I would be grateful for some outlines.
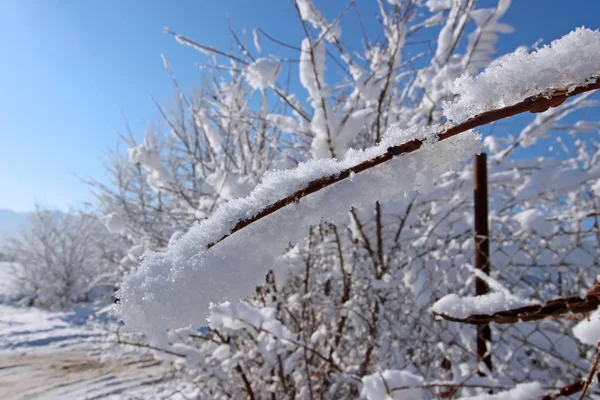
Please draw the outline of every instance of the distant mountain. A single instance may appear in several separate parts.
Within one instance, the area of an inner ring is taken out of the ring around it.
[[[0,209],[0,239],[9,236],[17,235],[20,233],[21,229],[25,229],[27,226],[29,218],[33,214],[29,212],[23,213],[19,213],[9,210],[4,209]]]

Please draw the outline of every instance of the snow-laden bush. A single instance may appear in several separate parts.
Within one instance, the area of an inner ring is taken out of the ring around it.
[[[66,213],[37,208],[30,218],[27,228],[17,236],[6,238],[2,245],[3,252],[8,256],[11,262],[11,294],[12,300],[21,304],[38,306],[44,308],[62,308],[77,302],[97,300],[102,291],[104,301],[111,301],[112,294],[105,293],[109,285],[116,289],[120,275],[116,272],[123,240],[109,233],[101,219],[85,213]]]
[[[174,112],[160,110],[169,134],[154,131],[140,144],[128,138],[129,156],[113,154],[109,167],[117,187],[96,186],[97,197],[116,230],[136,243],[121,265],[134,271],[127,279],[119,308],[128,326],[146,329],[157,347],[186,364],[200,394],[208,398],[379,398],[382,393],[394,398],[466,395],[535,379],[547,386],[559,386],[582,373],[588,366],[585,350],[570,334],[574,321],[558,320],[494,328],[494,372],[475,362],[475,329],[436,320],[427,311],[436,299],[451,293],[473,294],[472,169],[454,161],[475,151],[468,139],[431,144],[436,125],[444,123],[442,108],[459,118],[472,116],[486,90],[468,94],[457,103],[453,81],[466,73],[473,74],[490,63],[497,36],[513,29],[500,21],[511,1],[500,0],[495,8],[479,8],[475,1],[379,1],[380,32],[367,40],[362,52],[343,44],[346,18],[350,29],[361,26],[345,11],[330,23],[310,0],[295,1],[306,36],[298,39],[295,56],[264,59],[262,53],[280,50],[262,31],[254,31],[254,51],[233,33],[239,52],[227,53],[173,33],[178,41],[210,55],[208,76],[202,90],[189,97],[180,91]],[[553,131],[598,132],[598,124],[583,121],[567,124],[566,116],[597,104],[585,93],[531,118],[517,136],[489,137],[483,142],[490,151],[490,194],[493,278],[523,298],[545,298],[583,290],[596,277],[598,252],[591,241],[598,233],[588,216],[598,201],[593,189],[599,177],[597,141],[577,141],[557,159],[524,159],[513,156],[517,148],[531,146]],[[393,159],[384,181],[376,172],[364,179],[359,173],[321,193],[312,194],[211,246],[246,217],[251,217],[267,202],[277,200],[316,178],[336,173],[366,154],[375,157],[388,149],[375,146],[390,139],[397,145],[414,138],[429,138],[421,151]],[[506,75],[527,94],[534,89],[547,90],[547,75]],[[437,38],[415,55],[410,48],[423,32]],[[303,89],[295,92],[283,85],[285,74],[296,74]],[[573,64],[564,68],[578,84],[589,79]],[[498,101],[525,100],[496,86]],[[581,29],[568,38],[583,43],[590,33]],[[505,73],[502,59],[491,62],[496,75]],[[147,253],[141,269],[136,260],[146,248],[159,253]],[[244,302],[231,301],[208,307],[208,301],[219,302],[246,296]],[[430,382],[446,383],[420,390],[413,387]],[[210,332],[199,333],[208,313]],[[271,169],[288,169],[300,165],[291,172],[265,173]],[[573,54],[562,53],[560,61],[573,60]],[[339,76],[326,71],[334,65],[339,66]],[[490,99],[490,107],[509,106]],[[441,166],[453,166],[456,171],[439,171]],[[383,193],[387,201],[373,201]],[[545,65],[552,71],[552,56]],[[321,215],[326,221],[308,220]],[[246,291],[257,284],[254,294]]]

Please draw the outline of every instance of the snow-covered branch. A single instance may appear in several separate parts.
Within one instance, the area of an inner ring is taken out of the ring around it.
[[[355,174],[374,168],[390,160],[395,156],[412,153],[420,149],[427,139],[413,139],[401,144],[393,144],[386,141],[387,146],[386,151],[372,158],[361,161],[352,166],[344,168],[342,163],[340,169],[334,173],[317,178],[290,194],[266,206],[252,216],[241,219],[235,224],[230,233],[207,245],[208,249],[228,236],[290,204],[298,202],[302,198],[350,177]],[[590,91],[600,89],[600,79],[594,79],[591,83],[573,88],[569,91],[561,89],[551,90],[545,95],[540,94],[528,98],[516,104],[487,112],[477,115],[462,123],[452,127],[443,129],[436,133],[435,141],[442,141],[473,129],[516,115],[527,112],[538,113],[561,104],[568,98]]]
[[[521,321],[533,321],[547,318],[564,316],[570,313],[577,314],[586,314],[597,309],[600,304],[600,284],[589,290],[585,297],[574,296],[562,297],[549,300],[542,304],[523,300],[502,292],[495,292],[485,295],[473,297],[462,297],[452,294],[446,296],[439,300],[430,308],[430,312],[436,316],[450,321],[476,325],[492,322],[503,324],[509,324]],[[515,304],[520,305],[515,308]]]
[[[591,70],[585,58],[581,68],[573,67],[570,75],[580,86],[559,80],[563,87],[556,87],[551,76],[530,77],[535,82],[521,81],[520,88],[530,96],[517,103],[483,112],[451,128],[441,129],[436,127],[388,130],[380,144],[362,151],[349,151],[343,160],[316,160],[303,163],[293,170],[268,172],[249,196],[232,200],[224,204],[212,215],[175,242],[167,252],[146,254],[144,262],[135,274],[128,276],[123,283],[119,313],[130,327],[156,332],[168,328],[197,323],[205,312],[198,305],[221,301],[239,299],[264,277],[269,268],[282,262],[278,260],[288,245],[297,243],[311,224],[317,224],[323,217],[335,222],[342,219],[350,209],[375,200],[381,201],[400,200],[407,191],[428,189],[437,177],[453,168],[478,149],[476,134],[459,135],[486,124],[526,112],[542,112],[561,104],[568,98],[600,88],[600,80],[593,75],[582,77],[582,73],[597,72],[597,64]],[[495,74],[484,72],[481,79],[463,89],[463,103],[479,98],[472,93],[480,93],[479,81],[512,70],[512,64],[508,62],[493,68]],[[562,41],[555,41],[552,49],[543,49],[546,61],[552,53],[563,60]],[[600,33],[584,31],[586,38],[579,43],[585,50]],[[583,34],[577,31],[560,39],[573,46],[573,36]],[[531,85],[541,91],[531,96]],[[272,243],[267,250],[260,245],[266,242]],[[523,66],[523,59],[518,57],[516,63]],[[521,93],[519,87],[512,87],[516,92]],[[518,98],[511,94],[510,101]],[[538,60],[534,52],[531,59]]]
[[[545,97],[534,96],[514,105],[482,114],[452,128],[430,132],[391,131],[377,147],[361,152],[353,152],[340,162],[329,160],[314,161],[302,164],[296,170],[275,172],[265,175],[261,184],[247,197],[224,204],[207,220],[196,226],[169,249],[166,254],[147,254],[144,263],[137,273],[126,278],[122,288],[120,314],[133,326],[155,332],[160,326],[175,327],[198,321],[204,313],[196,307],[189,309],[189,304],[207,304],[211,302],[238,299],[256,284],[285,249],[285,245],[299,240],[304,227],[316,223],[322,218],[336,220],[344,215],[345,211],[375,197],[384,201],[402,197],[411,184],[423,187],[428,184],[418,177],[425,169],[428,162],[434,162],[436,174],[445,173],[456,160],[460,160],[477,151],[473,141],[475,136],[468,137],[462,142],[451,141],[448,148],[441,146],[444,141],[479,126],[527,111],[537,112],[561,103],[567,98],[600,87],[600,80],[593,83]],[[389,181],[394,179],[398,161],[414,166],[410,175],[406,169],[402,177],[405,183],[396,193],[389,190]],[[269,229],[274,240],[284,244],[256,254],[260,242],[266,239],[257,233]],[[338,186],[335,197],[328,193],[317,198],[308,197],[350,177],[345,191]],[[194,299],[169,296],[175,288],[166,289],[173,284],[191,287],[187,293],[194,293]],[[275,218],[270,228],[257,223],[293,203],[293,209]],[[237,237],[214,251],[209,250],[231,235],[255,224],[253,231]],[[417,152],[426,143],[424,157],[407,160],[395,156]],[[449,164],[443,163],[443,152],[452,148]],[[397,160],[379,172],[376,167],[392,160]],[[221,259],[218,275],[210,266]],[[248,254],[255,254],[255,260],[249,265]],[[157,314],[153,307],[164,308],[164,312]],[[147,302],[149,292],[156,301]],[[370,174],[363,173],[372,169],[377,172]],[[434,174],[426,179],[433,183]],[[191,280],[190,273],[198,277]],[[360,188],[361,194],[353,188]],[[309,202],[301,202],[306,197]]]

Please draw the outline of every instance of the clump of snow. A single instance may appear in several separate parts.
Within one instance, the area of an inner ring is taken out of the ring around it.
[[[160,192],[167,188],[172,181],[172,178],[166,169],[162,165],[159,155],[155,152],[151,151],[147,143],[143,143],[138,146],[135,146],[128,149],[128,153],[130,161],[135,164],[141,165],[147,173],[147,182],[150,187],[156,191]]]
[[[134,164],[139,164],[147,168],[152,169],[157,169],[161,168],[161,164],[160,159],[157,154],[150,151],[145,144],[140,144],[142,145],[132,147],[128,149],[128,153],[130,161]]]
[[[312,0],[295,0],[300,14],[301,19],[310,23],[315,28],[320,28],[323,34],[325,34],[326,39],[331,42],[337,40],[341,35],[341,27],[336,23],[330,25],[318,9],[313,4]]]
[[[582,343],[590,345],[596,345],[600,340],[600,310],[597,310],[590,314],[589,318],[578,323],[573,329],[573,333],[576,338]]]
[[[528,97],[546,93],[552,89],[561,89],[572,90],[576,87],[588,83],[600,73],[600,31],[587,29],[582,27],[571,32],[560,39],[553,41],[550,46],[545,46],[532,53],[519,51],[506,56],[476,76],[464,75],[454,81],[454,93],[458,95],[458,100],[444,105],[444,114],[450,121],[461,122],[483,112],[515,104]]]
[[[289,331],[276,317],[276,309],[269,307],[257,308],[247,303],[239,302],[234,304],[230,302],[224,302],[218,305],[212,304],[210,307],[211,314],[208,320],[210,329],[220,329],[225,328],[235,330],[243,329],[249,326],[260,329],[278,338],[292,338],[293,336]]]
[[[600,196],[600,179],[593,184],[592,184],[591,188],[594,193],[598,196]]]
[[[471,296],[461,297],[456,294],[450,294],[443,297],[432,305],[429,309],[430,312],[447,315],[455,318],[464,319],[472,315],[479,314],[491,315],[497,312],[504,311],[528,305],[534,304],[535,302],[528,300],[521,299],[511,294],[504,291],[501,291],[479,296]]]
[[[492,154],[496,154],[502,150],[502,147],[499,141],[496,137],[492,136],[488,136],[484,138],[483,142],[483,146],[489,150]]]
[[[122,216],[114,212],[109,214],[105,218],[105,224],[109,232],[119,234],[124,232],[127,226],[125,220]]]
[[[141,266],[133,273],[126,276],[121,287],[121,302],[116,309],[128,328],[159,334],[165,329],[201,325],[210,304],[226,301],[235,302],[250,293],[256,285],[262,283],[269,268],[278,264],[278,258],[284,254],[290,243],[295,244],[303,238],[311,225],[318,224],[324,217],[337,224],[345,219],[350,208],[372,203],[377,200],[385,202],[404,198],[405,194],[415,190],[426,191],[432,189],[436,178],[449,170],[457,167],[480,149],[480,136],[470,131],[439,143],[434,143],[439,126],[403,130],[393,127],[389,129],[379,145],[363,150],[350,150],[343,160],[326,159],[309,161],[292,170],[271,171],[265,174],[261,183],[247,197],[235,199],[221,205],[212,216],[196,224],[164,253],[150,252],[145,254]],[[408,142],[414,139],[426,140],[424,145],[414,153],[403,155],[316,192],[255,222],[208,249],[208,245],[216,242],[230,233],[239,220],[253,217],[267,206],[294,193],[316,179],[337,174],[350,167],[385,153],[388,147]]]
[[[171,33],[174,37],[177,42],[183,45],[189,46],[202,53],[208,55],[214,55],[216,50],[208,46],[202,45],[190,40],[179,34],[176,34],[170,31],[168,27],[164,27],[163,30],[166,33]]]
[[[263,90],[269,87],[273,87],[275,84],[281,69],[280,63],[274,60],[265,58],[260,58],[247,66],[244,72],[244,75],[251,87],[256,90]]]
[[[425,4],[429,9],[430,12],[437,12],[446,10],[452,8],[452,1],[450,0],[427,0]]]
[[[153,190],[158,191],[162,191],[169,186],[169,184],[173,181],[170,175],[164,168],[148,170],[147,179],[148,184]]]
[[[467,397],[463,397],[459,400],[538,400],[547,393],[543,388],[541,384],[536,382],[519,384],[513,389],[494,394],[484,394]]]
[[[521,225],[522,229],[528,231],[532,230],[540,234],[548,234],[552,232],[553,228],[553,224],[547,220],[548,217],[540,210],[535,208],[522,211],[514,215],[514,219]]]
[[[262,54],[262,46],[260,42],[260,39],[258,30],[254,29],[253,30],[253,39],[254,45],[256,49],[259,54]]]
[[[256,186],[248,178],[229,171],[220,171],[218,170],[206,177],[205,182],[213,188],[215,192],[217,192],[221,198],[228,200],[248,195],[253,187]]]
[[[179,231],[175,231],[171,236],[168,243],[168,247],[172,246],[184,233],[185,232]]]
[[[318,85],[323,85],[324,80],[326,49],[325,45],[323,41],[313,43],[307,38],[302,40],[299,69],[299,78],[302,86],[306,88],[309,94],[310,101],[321,101],[321,91]]]
[[[424,382],[423,378],[408,371],[391,370],[387,370],[380,373],[376,373],[362,377],[363,386],[360,395],[368,400],[419,400],[423,399],[423,391],[421,387]]]
[[[282,131],[288,133],[296,133],[299,129],[298,122],[292,117],[279,114],[268,114],[266,119],[269,124],[273,125]]]

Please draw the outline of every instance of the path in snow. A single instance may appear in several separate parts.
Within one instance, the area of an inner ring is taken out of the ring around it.
[[[160,382],[167,382],[171,375],[169,369],[144,352],[126,354],[118,358],[101,358],[101,349],[106,342],[107,333],[105,329],[108,323],[102,315],[94,314],[92,307],[81,307],[68,313],[52,313],[34,309],[12,307],[0,305],[0,399],[133,399],[140,398],[139,393]]]
[[[136,358],[130,357],[101,361],[99,354],[91,355],[83,349],[68,349],[70,350],[38,351],[26,353],[0,354],[0,399],[102,399],[114,394],[121,398],[136,398],[135,391],[145,386],[162,382],[165,377],[165,368],[152,358]]]

